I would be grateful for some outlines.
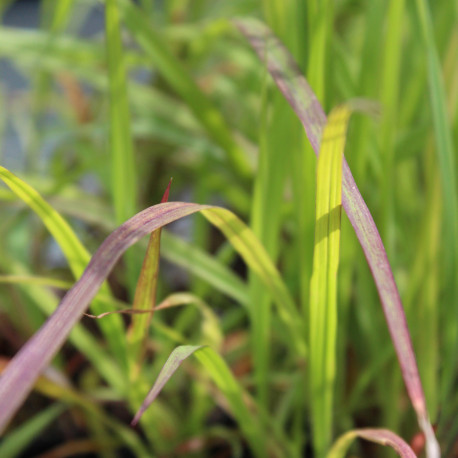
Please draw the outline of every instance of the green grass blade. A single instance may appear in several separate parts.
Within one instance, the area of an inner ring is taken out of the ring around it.
[[[264,95],[265,112],[262,116],[260,134],[260,147],[257,172],[255,177],[251,220],[251,227],[268,252],[272,260],[276,260],[278,255],[282,214],[282,207],[284,203],[284,192],[287,163],[284,157],[284,149],[290,139],[291,121],[293,114],[283,97],[276,91],[272,96],[272,108],[267,109],[267,103],[269,88]],[[250,315],[254,367],[259,403],[266,408],[268,400],[268,374],[271,337],[271,298],[262,281],[256,276],[252,275],[249,279],[249,286],[251,302]]]
[[[130,121],[130,113],[127,94],[127,82],[125,58],[122,48],[120,25],[120,15],[116,0],[106,0],[106,43],[109,81],[110,115],[110,143],[112,167],[112,189],[116,218],[116,222],[119,224],[135,214],[137,185]]]
[[[110,121],[109,125],[111,168],[111,189],[117,224],[120,224],[136,213],[137,195],[137,176],[135,168],[134,152],[131,128],[130,109],[128,99],[126,63],[121,41],[120,14],[117,0],[107,0],[105,10],[106,46],[107,54],[109,89]],[[128,282],[132,291],[139,275],[135,254],[129,251],[126,255]]]
[[[247,407],[243,399],[243,393],[241,387],[232,374],[227,365],[221,357],[209,347],[195,346],[186,345],[178,347],[171,353],[144,402],[132,421],[133,425],[137,424],[143,413],[158,395],[166,383],[179,367],[183,361],[193,354],[203,365],[215,383],[228,400],[229,406],[256,455],[260,457],[265,456],[266,450],[266,440],[259,427],[258,422],[250,412]]]
[[[447,284],[449,293],[445,300],[454,305],[453,309],[454,319],[458,321],[458,282],[455,275],[458,270],[458,194],[456,178],[457,165],[450,120],[447,113],[446,97],[443,78],[438,53],[436,47],[430,9],[426,0],[417,0],[416,2],[425,48],[427,53],[428,73],[430,100],[434,124],[435,140],[442,187],[442,197],[444,204],[444,212],[443,210],[445,243],[447,247],[444,251],[445,261],[444,277]],[[458,335],[453,328],[446,328],[450,331],[445,336],[447,352],[444,356],[444,372],[442,376],[442,397],[444,402],[453,390],[453,386],[458,368],[456,356],[458,349]]]
[[[393,230],[394,226],[394,188],[392,184],[392,179],[395,174],[395,128],[398,124],[399,100],[400,73],[404,24],[404,0],[395,0],[389,2],[385,50],[383,58],[383,68],[380,101],[382,105],[382,112],[379,143],[384,166],[383,171],[382,187],[383,199],[382,197],[384,215],[381,227],[381,233],[388,255],[393,255],[395,243]]]
[[[322,142],[317,168],[317,186],[314,264],[310,290],[310,307],[309,334],[311,393],[312,429],[314,448],[318,457],[324,456],[332,438],[333,399],[336,373],[337,309],[337,275],[339,258],[341,213],[342,168],[347,127],[350,115],[349,107],[344,106],[334,109],[331,113],[323,133]]]
[[[147,249],[137,284],[132,309],[134,311],[140,311],[154,309],[156,302],[157,285],[158,281],[160,250],[161,227],[151,233]],[[130,362],[130,379],[135,380],[140,371],[140,367],[144,356],[145,345],[149,335],[148,333],[151,322],[152,314],[141,314],[133,315],[131,325],[128,332],[129,353],[128,357]],[[167,187],[161,202],[167,202],[171,183],[170,181]]]
[[[81,243],[65,220],[48,204],[44,200],[33,188],[3,167],[0,166],[0,177],[13,192],[38,215],[61,248],[68,262],[73,274],[76,278],[82,274],[90,259],[90,255]]]
[[[383,429],[368,429],[370,428],[350,431],[346,433],[338,439],[327,456],[327,458],[344,458],[348,449],[355,438],[359,437],[369,441],[393,448],[400,457],[405,458],[416,458],[415,454],[408,444],[401,438],[389,430]]]
[[[78,239],[69,225],[33,188],[20,179],[3,167],[0,166],[0,177],[11,190],[38,215],[54,238],[61,249],[70,267],[75,278],[79,278],[82,274],[90,259],[90,255]],[[112,316],[100,325],[115,355],[123,365],[126,365],[126,344],[123,324],[120,316]],[[100,314],[108,310],[106,303],[96,299],[92,305],[92,311],[96,314]],[[105,284],[100,291],[105,295],[109,295],[109,289]]]
[[[306,350],[306,345],[301,334],[302,321],[292,298],[278,271],[268,255],[265,249],[250,229],[239,219],[234,214],[227,210],[222,208],[213,208],[207,210],[203,209],[202,213],[209,221],[221,230],[229,241],[251,269],[263,282],[265,286],[270,292],[277,306],[279,316],[291,334],[291,343],[301,357],[305,356]]]
[[[321,104],[326,107],[326,83],[328,79],[329,43],[332,43],[332,37],[334,14],[334,2],[331,0],[322,1],[318,0],[312,0],[307,2],[308,10],[308,32],[309,52],[307,70],[307,78],[310,84],[314,89],[317,97]]]
[[[200,278],[219,291],[227,295],[239,303],[244,306],[248,306],[249,302],[248,289],[246,283],[244,282],[224,265],[206,253],[190,244],[182,240],[168,231],[164,231],[162,235],[162,254],[164,258],[179,265]]]
[[[45,409],[26,422],[9,434],[5,436],[0,444],[0,458],[8,458],[20,455],[28,446],[30,442],[37,438],[47,426],[51,423],[67,408],[61,404],[57,404]]]
[[[52,20],[51,29],[54,33],[55,32],[61,31],[67,23],[71,14],[71,9],[73,5],[74,1],[72,0],[61,0],[57,3],[56,1],[54,13]]]

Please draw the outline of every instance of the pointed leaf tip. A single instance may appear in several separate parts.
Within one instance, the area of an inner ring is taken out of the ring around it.
[[[165,203],[168,202],[169,194],[171,186],[172,180],[173,182],[173,177],[171,177],[162,198],[161,203]]]
[[[176,348],[172,352],[163,367],[156,381],[151,389],[131,422],[131,426],[136,426],[145,411],[156,398],[167,382],[179,367],[183,361],[196,351],[204,347],[201,345],[194,346],[188,345],[184,345]]]

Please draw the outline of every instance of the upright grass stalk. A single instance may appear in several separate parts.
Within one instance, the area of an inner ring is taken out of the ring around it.
[[[360,56],[360,62],[358,75],[356,79],[356,83],[357,97],[361,97],[369,99],[373,99],[377,98],[377,93],[378,75],[380,71],[379,65],[381,60],[380,53],[380,43],[382,40],[385,15],[385,10],[387,6],[386,2],[382,0],[373,0],[368,5],[365,24],[363,44]],[[354,133],[351,140],[352,157],[354,165],[352,169],[356,180],[362,186],[367,175],[367,167],[369,158],[370,144],[370,139],[373,138],[369,117],[355,117],[354,122]]]
[[[109,86],[110,124],[109,133],[110,137],[111,179],[111,189],[115,212],[115,217],[118,224],[135,214],[137,199],[137,183],[131,126],[130,113],[127,90],[127,77],[125,60],[121,40],[121,25],[120,14],[117,0],[107,0],[105,11],[106,46],[107,56]],[[137,264],[131,251],[126,255],[129,283],[131,287],[135,285],[138,273],[136,268]]]
[[[277,259],[279,243],[279,235],[283,211],[282,213],[286,167],[287,163],[284,159],[284,148],[288,141],[287,134],[289,130],[286,122],[290,116],[285,116],[285,105],[279,93],[271,94],[273,107],[269,111],[267,103],[271,90],[267,89],[263,96],[264,102],[260,133],[260,146],[258,168],[254,185],[251,227],[273,260]],[[249,309],[252,328],[253,356],[258,393],[258,401],[263,408],[267,409],[268,403],[269,358],[271,343],[271,297],[258,277],[250,273],[250,292],[251,304]]]
[[[282,261],[293,260],[291,270],[297,272],[297,285],[300,301],[300,308],[304,309],[308,303],[309,279],[311,275],[311,253],[313,248],[314,180],[314,157],[302,153],[308,144],[300,124],[278,92],[270,92],[271,98],[265,102],[271,106],[271,119],[264,124],[260,142],[261,153],[267,155],[267,160],[261,156],[259,172],[265,174],[264,179],[257,175],[256,180],[264,180],[263,190],[258,188],[263,195],[264,211],[263,243],[271,250],[276,244],[274,237],[280,237],[279,228],[274,227],[281,222],[268,201],[273,202],[280,214],[282,209],[277,199],[283,198],[285,174],[290,176],[292,188],[292,200],[297,211],[294,212],[295,226],[295,237],[291,247],[281,245]],[[284,42],[288,44],[289,48],[302,65],[306,65],[307,34],[303,27],[307,17],[305,3],[292,0],[283,1],[279,0],[264,0],[263,11],[269,25]],[[297,389],[297,401],[292,412],[294,446],[297,454],[301,454],[304,444],[303,431],[305,427],[304,413],[305,393]],[[262,298],[265,294],[260,286],[257,291],[253,291],[253,297],[257,294]],[[304,335],[308,331],[303,320]],[[271,255],[276,259],[276,253],[272,250]],[[253,218],[253,224],[257,223]]]
[[[330,0],[323,1],[314,0],[307,2],[307,47],[305,56],[306,60],[306,73],[308,82],[314,89],[316,97],[325,108],[329,87],[328,83],[330,70],[329,65],[329,53],[333,37],[334,1]],[[311,203],[317,199],[312,199],[316,188],[315,177],[315,157],[311,143],[304,138],[303,149],[300,153],[302,157],[299,161],[303,162],[303,167],[307,167],[308,171],[303,172],[301,188]],[[302,281],[301,292],[302,304],[308,316],[310,305],[306,305],[309,300],[309,280],[312,274],[311,258],[310,253],[304,253],[301,262],[301,275]],[[305,212],[301,222],[304,226],[301,231],[309,240],[313,240],[314,216],[315,209],[304,201],[305,206],[300,207],[300,213]],[[301,242],[306,245],[306,241]]]
[[[147,249],[138,281],[135,293],[132,309],[134,311],[140,312],[154,309],[156,302],[157,286],[158,282],[160,250],[161,227],[151,233]],[[135,382],[139,374],[145,352],[152,315],[151,313],[139,313],[134,315],[128,333],[128,338],[129,352],[128,357],[130,365],[129,374],[131,382]],[[171,182],[170,181],[162,198],[161,203],[167,202],[169,194]]]
[[[331,442],[332,434],[333,402],[336,371],[337,313],[337,274],[339,259],[340,237],[342,173],[343,154],[350,111],[347,107],[340,107],[333,110],[330,115],[322,137],[317,169],[316,225],[314,258],[310,292],[309,338],[310,358],[310,382],[311,392],[310,396],[312,417],[312,432],[314,449],[317,457],[323,457]]]
[[[404,16],[404,0],[390,0],[388,8],[388,16],[385,33],[380,99],[382,107],[382,111],[379,140],[381,160],[383,166],[381,178],[382,208],[381,234],[388,256],[393,264],[396,242],[396,221],[394,210],[396,186],[392,186],[397,174],[395,150],[396,128],[398,124],[399,98],[399,87],[401,79],[400,69],[403,46]],[[388,370],[379,379],[378,387],[381,399],[385,398],[383,415],[384,419],[383,425],[397,432],[400,415],[400,410],[391,407],[397,405],[401,386],[401,378],[399,373],[396,369],[396,361],[392,360],[388,366]]]
[[[398,123],[397,114],[399,110],[399,87],[401,79],[400,74],[401,60],[403,45],[404,0],[393,0],[389,2],[387,23],[385,33],[380,100],[382,107],[382,111],[379,141],[383,167],[382,183],[383,203],[383,220],[381,234],[389,256],[394,253],[395,244],[394,203],[394,192],[393,179],[396,175],[395,164],[395,129]]]
[[[416,4],[421,28],[424,47],[427,53],[428,75],[430,100],[433,118],[437,155],[441,177],[442,197],[444,204],[444,232],[446,249],[444,250],[445,262],[444,275],[448,293],[445,299],[453,307],[451,312],[458,321],[458,283],[456,279],[458,268],[458,210],[456,175],[456,164],[450,122],[447,115],[446,98],[441,68],[435,43],[431,16],[427,0],[417,0]],[[445,338],[444,370],[442,376],[441,398],[443,403],[450,396],[458,367],[456,356],[458,349],[458,335],[452,327],[447,327]]]
[[[326,83],[329,78],[329,70],[328,65],[330,44],[332,40],[332,36],[334,13],[334,0],[328,0],[323,1],[317,0],[312,0],[307,2],[308,8],[308,25],[307,29],[309,34],[308,40],[309,46],[309,55],[307,61],[307,78],[316,95],[322,106],[326,107]]]
[[[438,383],[439,365],[439,309],[440,255],[441,225],[443,208],[439,183],[440,179],[436,164],[434,163],[435,155],[431,141],[426,150],[426,163],[428,171],[426,184],[428,191],[426,206],[420,237],[416,263],[419,267],[420,271],[412,285],[410,295],[410,315],[414,324],[414,341],[419,354],[419,369],[423,384],[429,412],[433,421],[437,420],[438,410],[438,401],[440,397],[440,387]],[[415,268],[413,275],[417,273]]]

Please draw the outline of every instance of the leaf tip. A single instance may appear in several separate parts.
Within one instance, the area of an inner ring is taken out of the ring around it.
[[[169,195],[172,181],[173,181],[173,177],[171,177],[168,184],[166,189],[161,200],[161,203],[164,203],[168,202]]]

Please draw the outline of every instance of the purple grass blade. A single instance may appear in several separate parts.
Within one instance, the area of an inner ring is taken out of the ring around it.
[[[2,374],[0,380],[0,432],[2,432],[33,386],[37,377],[45,369],[64,342],[72,328],[82,315],[115,264],[125,250],[144,236],[169,223],[186,216],[211,207],[190,203],[172,202],[157,205],[149,208],[137,214],[111,233],[102,244],[94,255],[80,279],[66,295],[56,310],[39,330],[23,347],[13,359]]]
[[[382,241],[370,212],[359,191],[346,161],[344,159],[343,171],[342,196],[343,206],[359,240],[367,260],[379,294],[391,337],[398,357],[403,377],[408,393],[425,435],[435,442],[429,422],[424,394],[401,300]],[[316,97],[290,53],[273,33],[262,23],[255,19],[239,19],[234,22],[238,28],[248,40],[262,62],[265,62],[276,84],[296,113],[303,125],[314,151],[318,156],[321,137],[326,121],[326,116]]]

